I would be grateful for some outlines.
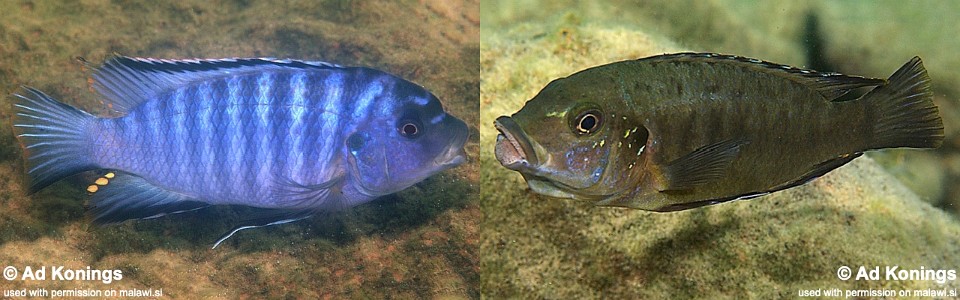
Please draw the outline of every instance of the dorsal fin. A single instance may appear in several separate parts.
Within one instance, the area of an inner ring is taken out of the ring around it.
[[[747,66],[759,67],[774,74],[780,74],[801,81],[815,89],[828,100],[835,100],[853,89],[863,87],[878,86],[887,82],[882,79],[850,76],[832,72],[821,72],[813,70],[803,69],[756,59],[732,55],[709,53],[684,52],[680,53],[667,54],[640,59],[641,60],[688,61],[726,62],[741,63]]]
[[[343,68],[340,66],[324,62],[266,58],[189,59],[173,60],[117,56],[107,60],[93,75],[95,89],[105,97],[105,101],[113,110],[124,113],[161,93],[193,82],[206,80],[224,75],[290,68],[299,69],[320,69]]]

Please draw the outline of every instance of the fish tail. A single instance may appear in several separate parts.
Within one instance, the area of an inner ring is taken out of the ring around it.
[[[944,141],[944,127],[938,108],[932,100],[933,94],[930,88],[930,79],[919,57],[915,57],[898,69],[888,80],[886,84],[878,87],[863,96],[864,102],[873,109],[873,114],[876,120],[873,130],[873,137],[868,149],[893,148],[899,147],[922,148],[938,148]]]
[[[14,104],[16,113],[13,125],[26,157],[28,172],[31,178],[29,193],[33,193],[67,176],[96,168],[96,164],[89,154],[88,128],[94,123],[96,117],[78,109],[58,101],[35,89],[24,86],[24,92],[14,94],[18,101]]]

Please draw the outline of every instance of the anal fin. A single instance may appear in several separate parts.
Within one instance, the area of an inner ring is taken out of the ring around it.
[[[705,184],[720,178],[724,175],[732,162],[738,155],[741,146],[748,142],[741,140],[726,140],[699,148],[690,153],[671,162],[664,169],[665,182],[659,191],[674,191],[690,189],[699,185]]]
[[[858,153],[847,154],[819,163],[809,170],[799,178],[793,181],[780,185],[768,191],[772,192],[777,191],[797,186],[802,185],[831,171],[839,167],[848,163],[854,159],[861,156],[862,152],[856,152]]]
[[[148,182],[141,177],[127,173],[113,172],[114,176],[107,176],[99,179],[87,189],[94,194],[88,206],[96,224],[105,224],[116,223],[131,219],[141,219],[158,217],[169,214],[195,210],[208,206],[207,203],[197,201],[185,195],[159,187]]]
[[[728,197],[673,204],[667,205],[653,210],[660,212],[669,212],[685,210],[727,202],[738,200],[744,200],[751,199],[769,194],[775,192],[805,184],[816,178],[820,177],[833,170],[848,163],[863,154],[861,152],[843,155],[817,164],[797,179],[781,184],[765,191],[759,191]]]

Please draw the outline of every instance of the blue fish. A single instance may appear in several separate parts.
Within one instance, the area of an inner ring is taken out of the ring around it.
[[[362,67],[345,67],[323,62],[258,58],[168,60],[117,56],[109,59],[93,75],[93,86],[117,117],[97,117],[58,101],[28,86],[17,97],[14,126],[27,162],[31,194],[69,175],[99,169],[103,175],[86,188],[93,195],[89,205],[95,224],[107,224],[199,209],[211,205],[242,205],[268,209],[272,212],[236,227],[216,242],[215,247],[238,230],[297,221],[321,212],[355,206],[404,189],[436,173],[465,162],[464,145],[468,135],[466,123],[446,113],[437,98],[422,87],[386,72]]]

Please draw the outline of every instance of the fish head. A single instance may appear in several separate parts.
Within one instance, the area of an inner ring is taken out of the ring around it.
[[[383,101],[371,119],[346,137],[345,143],[355,186],[360,192],[372,197],[398,192],[439,172],[452,168],[465,162],[466,158],[464,147],[469,132],[466,124],[461,120],[445,112],[437,98],[426,90],[412,83],[402,81],[398,86],[393,101]]]
[[[496,157],[502,166],[520,173],[534,192],[551,197],[584,200],[602,204],[632,189],[636,182],[637,170],[632,170],[637,159],[647,139],[643,126],[627,127],[618,110],[610,106],[604,89],[582,87],[568,78],[563,78],[551,82],[519,111],[510,116],[500,116],[494,124],[499,133],[495,150]],[[622,127],[634,131],[627,138]]]

